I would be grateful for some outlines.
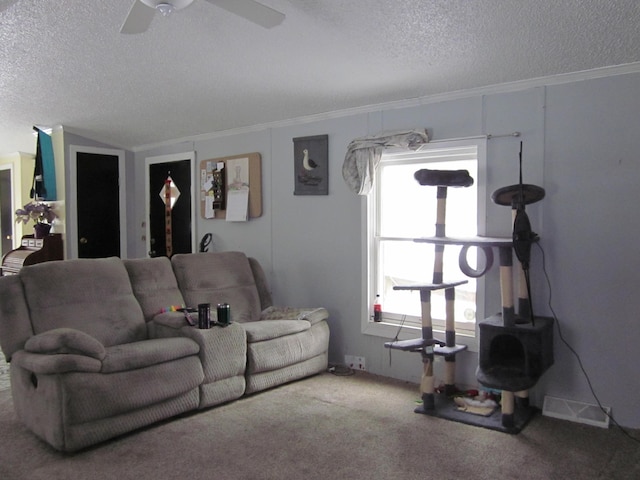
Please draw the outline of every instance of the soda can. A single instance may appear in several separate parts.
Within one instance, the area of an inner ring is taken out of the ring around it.
[[[231,323],[230,306],[228,303],[217,304],[217,319],[218,323],[227,325],[227,324]]]

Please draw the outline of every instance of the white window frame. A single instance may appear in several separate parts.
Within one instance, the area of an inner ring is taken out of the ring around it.
[[[383,322],[373,322],[371,309],[376,297],[374,289],[376,271],[372,263],[376,260],[374,254],[376,249],[375,228],[378,218],[375,193],[378,177],[376,172],[373,190],[363,203],[362,215],[364,225],[362,243],[362,257],[363,273],[362,278],[367,279],[363,284],[362,298],[366,301],[362,304],[361,321],[361,333],[391,339],[397,338],[403,340],[421,337],[421,327],[405,325],[400,329],[401,321],[391,318],[383,318]],[[403,152],[389,150],[382,155],[402,156],[417,159],[421,152],[438,150],[455,149],[475,146],[477,150],[477,176],[474,180],[477,186],[477,229],[478,235],[486,235],[487,161],[487,137],[476,137],[472,138],[437,141],[433,141],[422,146],[415,152]],[[478,351],[477,335],[478,331],[477,323],[485,317],[485,284],[484,276],[476,279],[476,327],[474,336],[458,332],[456,336],[456,343],[468,346],[469,351]],[[444,329],[434,323],[434,336],[444,339]],[[465,276],[460,273],[461,279]]]

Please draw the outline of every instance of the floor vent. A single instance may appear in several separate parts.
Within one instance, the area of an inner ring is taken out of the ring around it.
[[[543,415],[550,417],[567,420],[575,422],[604,428],[608,428],[610,419],[610,407],[603,407],[603,410],[597,405],[563,399],[549,396],[545,396],[543,407]]]

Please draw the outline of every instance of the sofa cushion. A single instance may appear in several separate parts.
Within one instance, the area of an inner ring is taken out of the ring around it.
[[[105,358],[103,359],[101,373],[110,373],[142,368],[157,364],[171,361],[191,355],[197,355],[200,349],[198,344],[191,339],[178,337],[172,338],[155,339],[113,346],[107,349]]]
[[[248,343],[252,343],[269,340],[297,333],[308,330],[311,325],[308,321],[302,320],[263,320],[265,321],[251,322],[242,324],[246,332]]]
[[[151,407],[172,398],[176,398],[187,392],[198,388],[204,377],[200,361],[197,355],[192,355],[169,362],[158,363],[144,368],[126,370],[109,374],[76,372],[65,374],[60,380],[65,400],[61,420],[71,425],[97,420],[108,424],[115,415],[130,415],[140,409],[149,412]]]
[[[201,303],[210,303],[212,308],[212,314],[215,315],[217,303],[226,303],[230,304],[232,321],[243,322],[259,320],[261,311],[260,298],[248,259],[243,252],[219,252],[213,253],[175,254],[171,260],[177,281],[187,306],[194,307]]]
[[[170,261],[167,257],[154,257],[156,258],[133,259],[125,259],[123,262],[128,272],[134,294],[141,306],[146,322],[150,320],[164,309],[176,305],[184,305],[184,300],[177,283]]]
[[[246,374],[248,378],[257,373],[286,368],[322,354],[327,351],[328,339],[328,326],[326,322],[320,322],[301,332],[285,335],[265,341],[252,342],[248,343],[247,354],[247,367]]]
[[[307,308],[289,307],[274,307],[272,306],[262,311],[261,316],[261,320],[281,320],[285,319],[294,320],[305,320],[309,322],[313,325],[321,321],[328,319],[328,311],[322,307]]]
[[[95,259],[77,259],[47,262],[22,268],[19,275],[23,283],[25,295],[29,307],[33,329],[35,334],[62,327],[74,328],[93,337],[106,347],[119,344],[142,340],[146,338],[146,326],[141,308],[133,294],[127,271],[118,257]]]

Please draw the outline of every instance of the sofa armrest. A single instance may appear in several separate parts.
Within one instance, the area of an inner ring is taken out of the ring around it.
[[[20,350],[12,356],[11,368],[21,368],[37,374],[59,374],[71,372],[100,372],[102,366],[102,362],[95,358],[83,355],[73,354],[45,354],[28,352],[24,350]]]
[[[260,320],[304,320],[309,321],[312,325],[324,320],[328,320],[328,312],[324,307],[310,308],[282,307],[270,307],[262,311]]]
[[[24,346],[24,351],[36,354],[54,355],[59,354],[70,354],[90,357],[100,361],[105,358],[106,352],[104,346],[95,338],[81,331],[70,328],[57,328],[33,336],[28,339]]]

